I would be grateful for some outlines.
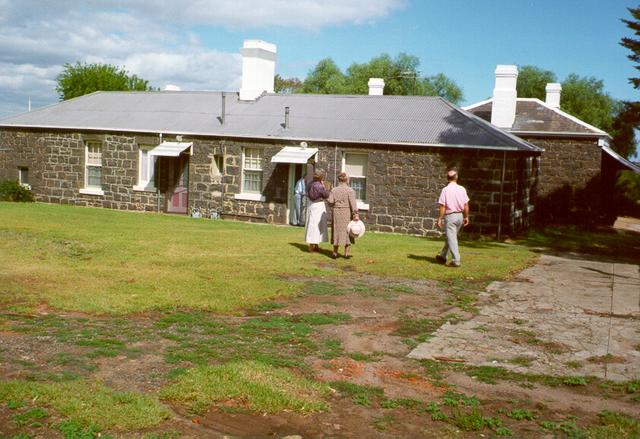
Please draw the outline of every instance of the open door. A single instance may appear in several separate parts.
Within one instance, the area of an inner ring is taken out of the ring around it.
[[[166,196],[167,204],[166,211],[169,213],[186,214],[188,210],[188,172],[189,156],[185,154],[181,154],[180,156],[169,160],[168,178],[169,186]]]

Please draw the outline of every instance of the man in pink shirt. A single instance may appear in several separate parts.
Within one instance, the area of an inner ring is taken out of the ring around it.
[[[457,236],[461,229],[469,224],[469,199],[465,188],[457,184],[457,180],[458,176],[456,170],[449,170],[447,174],[448,184],[442,191],[438,200],[439,208],[439,216],[437,222],[438,228],[443,229],[443,219],[446,235],[446,241],[442,250],[435,258],[439,263],[446,264],[448,251],[452,253],[452,258],[451,267],[460,267],[461,262],[459,253]]]

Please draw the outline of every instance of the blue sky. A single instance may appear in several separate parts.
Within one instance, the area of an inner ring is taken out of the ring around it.
[[[420,71],[424,76],[443,72],[464,89],[465,105],[490,97],[494,83],[493,72],[497,64],[532,64],[554,71],[562,81],[571,72],[604,80],[606,91],[616,99],[639,100],[640,94],[626,81],[629,76],[638,75],[626,57],[628,52],[618,44],[621,37],[631,34],[619,18],[631,18],[626,8],[639,6],[638,1],[610,0],[306,0],[293,1],[273,0],[85,0],[79,9],[75,0],[0,0],[0,117],[26,110],[29,96],[36,107],[56,102],[55,79],[63,64],[77,61],[110,63],[123,66],[161,88],[171,84],[186,90],[237,90],[240,83],[240,59],[238,53],[244,39],[263,39],[278,45],[277,72],[286,77],[303,77],[321,58],[331,57],[344,69],[353,62],[364,62],[381,53],[397,54],[403,52],[418,56],[421,61]]]

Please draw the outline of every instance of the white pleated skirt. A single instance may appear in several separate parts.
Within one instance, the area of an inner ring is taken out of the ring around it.
[[[325,202],[316,202],[310,204],[307,208],[305,231],[305,241],[309,244],[318,244],[322,242],[328,242],[327,215]]]

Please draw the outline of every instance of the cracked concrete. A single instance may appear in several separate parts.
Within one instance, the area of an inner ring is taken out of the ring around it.
[[[433,338],[415,348],[408,357],[420,359],[448,358],[464,360],[465,364],[499,366],[518,372],[562,376],[594,376],[614,380],[628,380],[640,377],[640,265],[600,261],[592,256],[570,254],[563,256],[542,255],[538,262],[509,281],[492,283],[484,294],[496,299],[482,308],[476,317],[455,325],[445,324],[438,330]]]

